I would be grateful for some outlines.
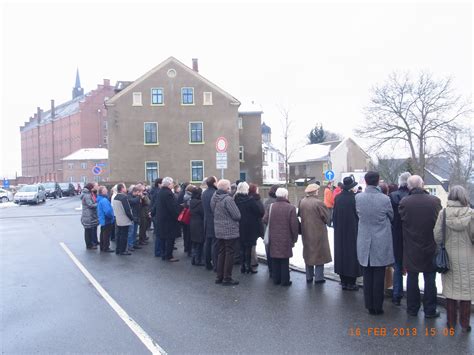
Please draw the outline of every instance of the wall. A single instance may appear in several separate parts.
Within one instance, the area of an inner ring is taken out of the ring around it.
[[[179,181],[189,181],[191,177],[190,160],[204,160],[204,177],[214,175],[220,178],[221,172],[216,169],[216,150],[215,143],[218,137],[223,136],[228,140],[228,167],[225,171],[225,177],[234,181],[238,179],[240,170],[239,156],[238,105],[232,105],[229,99],[174,62],[170,62],[138,85],[118,98],[113,105],[108,107],[107,114],[109,133],[109,160],[111,168],[111,180],[141,181],[145,179],[145,161],[159,161],[159,177],[170,176]],[[189,144],[189,121],[202,121],[204,125],[204,144]],[[144,145],[144,122],[158,122],[158,145]],[[181,106],[181,87],[194,87],[194,106]],[[154,86],[164,88],[164,106],[151,106],[151,90]],[[142,92],[142,106],[132,106],[132,92]],[[213,105],[203,106],[203,91],[212,91]],[[167,76],[167,69],[175,69],[177,73],[175,79]]]
[[[242,118],[242,129],[239,130],[239,139],[240,143],[244,148],[244,162],[240,162],[240,172],[245,172],[247,181],[258,185],[262,185],[262,147],[261,140],[262,142],[261,129],[261,113],[251,114],[241,114],[238,115]]]
[[[110,171],[109,166],[107,160],[72,160],[68,161],[64,160],[62,162],[62,173],[63,177],[62,181],[67,182],[79,182],[84,183],[82,177],[85,177],[86,183],[92,181],[108,181]],[[92,169],[98,164],[105,164],[101,166],[102,170],[101,174],[97,176],[93,174]],[[87,164],[85,168],[80,165],[83,163]],[[68,165],[72,163],[72,166]]]

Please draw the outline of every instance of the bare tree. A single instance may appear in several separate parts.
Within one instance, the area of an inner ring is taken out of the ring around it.
[[[280,106],[278,108],[281,114],[281,119],[282,129],[284,141],[284,153],[285,175],[285,187],[288,188],[289,178],[289,161],[291,157],[299,147],[290,146],[290,144],[288,140],[291,135],[293,126],[294,126],[294,121],[290,117],[289,112],[290,114],[290,110],[288,107]]]
[[[461,185],[467,188],[472,172],[474,141],[472,126],[466,127],[457,127],[452,130],[450,135],[446,139],[448,144],[443,145],[442,154],[448,159],[450,170],[450,185]]]
[[[415,172],[423,176],[427,157],[427,148],[434,142],[446,142],[446,138],[455,125],[457,120],[469,113],[469,104],[462,101],[462,97],[453,93],[451,79],[436,80],[430,73],[420,73],[416,80],[412,80],[409,74],[401,75],[393,72],[384,84],[373,88],[371,103],[365,110],[366,120],[364,126],[355,131],[360,137],[369,139],[373,142],[369,150],[377,150],[388,143],[405,143],[409,149]]]

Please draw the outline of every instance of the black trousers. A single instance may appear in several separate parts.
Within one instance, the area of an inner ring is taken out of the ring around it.
[[[218,250],[217,273],[217,279],[219,280],[228,281],[232,279],[232,273],[234,261],[234,255],[235,239],[226,240],[224,239],[218,239]]]
[[[243,244],[244,243],[240,243],[240,250],[241,262],[244,267],[245,265],[245,268],[250,269],[251,265],[251,254],[252,246],[248,246]]]
[[[103,226],[101,226],[100,233],[100,249],[101,251],[105,251],[109,249],[110,245],[110,236],[114,228],[114,224],[107,224]]]
[[[96,227],[84,228],[84,235],[85,243],[87,248],[91,248],[92,246],[98,244],[93,241],[96,240],[97,240],[97,227],[95,226]]]
[[[206,238],[204,246],[204,251],[205,263],[208,268],[213,268],[215,272],[216,270],[217,272],[217,266],[218,244],[218,240],[214,237],[210,238]]]
[[[168,260],[173,258],[173,250],[174,246],[175,238],[174,236],[170,236],[167,238],[161,238],[160,240],[161,252],[161,256],[163,260]]]
[[[340,274],[341,284],[344,285],[355,285],[356,281],[356,277],[352,277],[341,275]]]
[[[367,266],[369,267],[363,267],[363,289],[364,293],[365,307],[370,310],[378,311],[383,310],[384,291],[385,271],[385,266],[379,267]]]
[[[425,315],[432,315],[436,313],[437,297],[436,299],[437,294],[436,281],[436,272],[423,272],[425,287],[424,286],[423,308]],[[413,272],[407,271],[407,312],[414,314],[418,312],[420,308],[420,299],[421,299],[418,279],[420,274],[417,272]]]
[[[198,264],[202,263],[203,249],[203,243],[192,242],[192,255],[194,263],[198,263]]]
[[[127,247],[127,243],[129,227],[133,228],[133,226],[117,226],[116,245],[116,254],[119,254],[125,252]]]
[[[272,258],[272,276],[274,284],[278,285],[276,284],[288,285],[290,280],[289,269],[289,258]]]
[[[183,236],[184,252],[189,254],[191,253],[192,243],[191,245],[190,230],[190,226],[185,224],[183,224],[182,227],[183,232]]]

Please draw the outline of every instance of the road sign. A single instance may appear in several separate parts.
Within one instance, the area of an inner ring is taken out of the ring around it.
[[[216,148],[217,152],[222,152],[220,153],[226,152],[228,146],[228,142],[226,138],[224,137],[219,137],[216,141]]]
[[[5,188],[9,188],[10,186],[10,181],[8,179],[4,178],[3,181],[3,187]]]
[[[96,166],[102,167],[106,166],[106,163],[97,163]]]
[[[100,175],[102,172],[102,168],[100,166],[96,166],[92,168],[92,173],[95,175]]]
[[[331,170],[326,170],[324,174],[326,179],[330,181],[334,179],[335,175],[335,173]]]
[[[227,169],[227,161],[228,163],[227,157],[227,153],[225,152],[217,152],[216,155],[216,169]]]

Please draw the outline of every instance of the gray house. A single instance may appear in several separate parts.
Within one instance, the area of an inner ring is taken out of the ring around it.
[[[260,146],[260,113],[254,112],[247,114],[239,111],[240,101],[199,74],[197,59],[193,59],[193,68],[188,67],[172,56],[151,70],[132,82],[120,81],[116,87],[116,94],[106,101],[108,124],[108,133],[110,176],[110,181],[146,181],[150,183],[158,177],[170,176],[179,181],[202,182],[203,178],[214,175],[221,178],[221,170],[216,167],[216,140],[223,136],[227,144],[227,168],[223,170],[225,179],[235,180],[241,177],[241,162],[242,158],[241,127],[245,128],[246,141],[243,150],[248,153],[245,163],[252,163],[245,170],[246,179],[261,184],[261,151],[259,161],[255,160]],[[258,165],[258,172],[254,171]]]

